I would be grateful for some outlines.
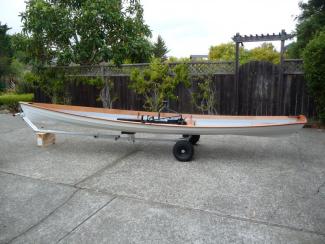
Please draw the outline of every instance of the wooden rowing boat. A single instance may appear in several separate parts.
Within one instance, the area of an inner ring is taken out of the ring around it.
[[[164,113],[159,114],[151,112],[98,108],[52,104],[19,102],[25,117],[34,122],[40,122],[44,120],[48,120],[67,123],[79,126],[112,130],[123,132],[133,133],[174,134],[185,135],[222,135],[226,134],[235,135],[258,136],[271,136],[284,135],[295,132],[303,127],[306,122],[306,117],[302,115],[296,116],[231,116],[186,114]]]

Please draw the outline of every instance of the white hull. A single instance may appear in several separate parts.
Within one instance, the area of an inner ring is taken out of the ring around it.
[[[302,128],[305,121],[299,120],[298,118],[289,120],[289,122],[281,124],[271,124],[247,126],[243,126],[239,125],[235,126],[210,126],[201,126],[177,125],[155,124],[122,121],[111,119],[105,119],[96,117],[82,116],[75,114],[66,112],[62,112],[44,108],[26,103],[19,103],[25,116],[30,120],[35,123],[43,121],[53,121],[67,123],[77,126],[111,130],[122,132],[165,134],[176,134],[180,135],[184,134],[193,135],[235,135],[258,136],[276,136],[289,134],[297,131]],[[196,119],[195,115],[193,115],[193,119]]]

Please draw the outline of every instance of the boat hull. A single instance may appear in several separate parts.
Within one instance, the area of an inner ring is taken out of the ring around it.
[[[184,134],[193,135],[234,135],[257,136],[278,136],[290,134],[296,132],[303,127],[304,122],[298,121],[295,123],[281,124],[265,126],[245,126],[227,127],[223,126],[219,127],[215,126],[198,126],[176,125],[155,124],[145,123],[138,123],[115,120],[102,119],[79,115],[42,108],[38,106],[33,106],[33,104],[23,103],[19,103],[25,116],[30,120],[36,123],[43,121],[52,121],[66,123],[76,126],[99,129],[104,129],[122,132],[139,133],[168,134],[176,134],[180,135]]]

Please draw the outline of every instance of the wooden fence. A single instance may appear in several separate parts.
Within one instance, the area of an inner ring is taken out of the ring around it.
[[[220,114],[238,115],[296,115],[303,114],[309,117],[314,117],[316,114],[313,100],[308,96],[305,79],[302,70],[302,62],[298,60],[287,60],[285,64],[283,75],[283,79],[279,79],[280,72],[279,71],[280,67],[271,63],[254,61],[241,66],[239,72],[238,97],[236,97],[235,78],[231,65],[227,62],[222,66],[214,64],[212,68],[204,62],[204,67],[210,68],[197,68],[201,74],[206,74],[205,70],[212,70],[213,74],[213,87],[217,102],[215,110]],[[114,108],[136,110],[143,110],[143,99],[128,88],[130,81],[128,74],[130,67],[127,72],[118,71],[113,75],[107,71],[107,75],[103,75],[103,72],[99,72],[101,66],[97,66],[91,69],[97,70],[94,75],[88,67],[87,72],[75,71],[81,67],[74,67],[74,71],[69,74],[84,76],[109,76],[114,83],[114,88],[113,93],[117,98],[113,105]],[[101,107],[101,103],[98,99],[99,95],[99,90],[93,86],[70,82],[67,86],[68,93],[71,97],[71,104],[76,105]],[[201,113],[192,103],[192,93],[197,92],[197,88],[198,80],[193,76],[191,88],[187,89],[181,85],[177,88],[176,93],[179,99],[170,102],[170,108],[183,113]],[[37,90],[35,93],[35,100],[41,102],[50,102],[50,99],[44,95],[41,91]],[[224,69],[219,67],[227,67]]]

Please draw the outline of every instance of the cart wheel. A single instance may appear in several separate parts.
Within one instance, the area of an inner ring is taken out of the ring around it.
[[[192,145],[196,145],[200,138],[200,135],[191,135],[188,140]]]
[[[176,159],[183,162],[190,161],[192,158],[194,153],[194,149],[192,144],[189,141],[185,140],[179,140],[181,141],[177,141],[173,148],[173,153]]]

